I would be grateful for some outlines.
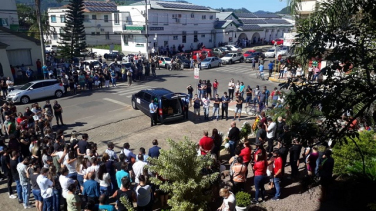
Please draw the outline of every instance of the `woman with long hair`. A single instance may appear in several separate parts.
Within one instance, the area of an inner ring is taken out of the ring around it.
[[[214,142],[214,146],[211,152],[213,154],[215,154],[217,159],[219,160],[219,156],[222,143],[222,139],[221,135],[219,135],[218,131],[215,127],[212,131],[212,135],[211,139],[212,138]]]
[[[77,180],[79,184],[81,192],[83,191],[84,175],[86,174],[87,166],[87,158],[84,158],[84,156],[78,156],[77,159],[76,166],[77,176]]]
[[[59,180],[59,176],[58,178],[56,167],[53,165],[52,164],[49,168],[48,177],[53,183],[53,206],[52,206],[54,210],[60,210],[60,198],[62,193],[62,189]]]
[[[40,170],[39,166],[37,165],[33,165],[32,170],[33,168],[33,173],[29,175],[30,180],[31,182],[31,186],[32,192],[34,196],[35,204],[35,208],[36,206],[37,211],[42,211],[43,209],[43,199],[41,195],[41,191],[39,186],[37,182],[37,177],[39,176]]]
[[[99,165],[98,176],[99,181],[100,185],[100,193],[105,195],[108,196],[110,191],[111,185],[111,179],[110,175],[107,171],[107,169],[105,163],[103,163]]]
[[[68,169],[69,172],[67,176],[68,177],[74,180],[77,180],[76,161],[77,162],[73,151],[70,151],[68,154],[68,158],[64,163],[64,164]]]
[[[262,152],[260,152],[257,157],[257,161],[255,163],[253,167],[254,173],[255,177],[254,175],[255,192],[255,199],[251,202],[257,204],[259,203],[258,199],[260,194],[263,202],[265,199],[265,190],[264,185],[267,180],[266,172],[267,168],[267,161],[265,160],[265,156],[262,155]],[[261,193],[260,191],[261,189]]]

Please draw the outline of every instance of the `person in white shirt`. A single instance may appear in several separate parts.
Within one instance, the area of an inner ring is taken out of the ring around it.
[[[297,70],[296,71],[296,75],[297,77],[301,77],[302,75],[302,68],[300,64],[299,63]]]
[[[73,184],[76,182],[67,176],[69,171],[68,170],[66,166],[64,166],[61,170],[61,174],[59,178],[59,182],[61,186],[62,190],[63,202],[65,208],[66,206],[66,198],[68,193],[68,189],[69,185]]]
[[[86,174],[91,173],[93,173],[94,171],[95,175],[95,181],[99,182],[98,175],[99,167],[98,163],[98,159],[96,157],[92,157],[90,163],[91,161],[91,166],[87,168],[86,173]]]
[[[10,77],[7,77],[6,83],[8,87],[8,93],[14,90],[14,83],[11,79]]]
[[[216,210],[218,211],[235,211],[236,201],[234,194],[231,192],[226,188],[221,188],[219,192],[219,194],[222,198],[223,196],[223,202],[221,206]]]
[[[139,179],[137,178],[141,175],[144,175],[144,166],[148,165],[146,164],[148,163],[144,162],[144,158],[142,154],[139,154],[138,157],[138,161],[134,163],[132,167],[135,177],[135,183],[137,184],[139,183]]]
[[[108,142],[107,147],[108,145],[108,149],[105,150],[105,154],[106,152],[109,156],[109,160],[112,161],[118,161],[118,157],[116,153],[113,149],[114,149],[114,145],[113,142]]]
[[[50,169],[44,168],[43,167],[40,174],[37,178],[37,183],[41,191],[41,195],[43,199],[43,210],[51,211],[53,206],[53,191],[52,186],[53,188],[53,182],[47,178],[47,174],[49,170]]]
[[[276,123],[274,122],[273,122],[272,118],[268,117],[267,122],[268,120],[268,124],[264,123],[267,134],[267,139],[268,143],[267,150],[269,153],[270,156],[273,150],[273,144],[275,136],[276,127]]]
[[[210,104],[210,100],[205,94],[202,99],[201,98],[202,102],[204,111],[204,118],[205,120],[209,120],[209,112]]]
[[[22,187],[22,196],[23,204],[25,209],[31,208],[31,206],[29,204],[30,190],[29,173],[29,169],[28,165],[30,161],[30,160],[27,156],[22,162],[18,163],[17,167],[16,168],[19,175],[20,183]]]
[[[228,83],[228,91],[229,97],[231,100],[232,102],[234,95],[234,87],[235,89],[234,79],[230,79],[232,80]]]
[[[104,194],[107,196],[111,195],[110,194],[110,191],[109,186],[111,189],[111,179],[110,175],[107,171],[107,169],[105,163],[103,163],[99,166],[98,175],[99,182],[100,188],[100,193],[101,195]]]

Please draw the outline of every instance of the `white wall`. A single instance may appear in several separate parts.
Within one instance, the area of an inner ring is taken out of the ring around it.
[[[0,49],[0,62],[2,66],[3,70],[3,73],[5,77],[12,77],[11,70],[10,71],[10,66],[6,51],[5,49]]]
[[[2,20],[4,21],[0,22],[0,26],[7,27],[5,28],[10,28],[10,25],[19,25],[18,20],[19,20],[18,17],[16,4],[16,0],[1,0],[0,15],[0,19],[4,19]]]

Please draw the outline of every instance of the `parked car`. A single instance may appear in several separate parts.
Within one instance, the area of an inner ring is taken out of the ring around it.
[[[226,47],[226,51],[220,48],[214,48],[213,50],[213,54],[217,57],[221,58],[222,57],[226,54],[227,54],[227,49]]]
[[[107,60],[114,60],[116,59],[120,61],[125,55],[123,53],[116,51],[111,52],[113,53],[108,53],[104,54],[103,58],[104,57]]]
[[[269,49],[268,51],[264,53],[265,57],[274,58],[275,56],[275,49]]]
[[[252,54],[252,53],[256,52],[256,51],[252,49],[247,51],[242,55],[245,57],[245,58]]]
[[[228,45],[224,46],[226,47],[232,52],[241,52],[242,50],[242,48],[238,46],[232,45]]]
[[[209,69],[213,67],[220,67],[222,63],[222,60],[220,58],[216,57],[208,57],[201,62],[201,67],[203,68],[207,68]]]
[[[180,119],[184,119],[184,114],[183,110],[182,99],[189,97],[187,94],[179,93],[175,93],[171,91],[164,88],[154,88],[152,89],[142,90],[137,93],[132,95],[132,105],[133,109],[137,110],[138,109],[144,113],[148,116],[150,115],[150,111],[149,106],[153,98],[156,105],[157,105],[158,109],[158,116],[157,118],[158,122],[163,123]]]
[[[193,51],[192,56],[193,59],[196,60],[197,60],[197,53],[201,61],[208,57],[213,57],[214,55],[213,51],[211,50],[213,49],[201,49],[203,50]]]
[[[232,64],[236,62],[237,61],[239,61],[241,64],[244,60],[244,55],[243,57],[242,53],[229,53],[225,55],[222,59],[222,63],[227,64]]]
[[[53,52],[51,51],[57,52],[58,50],[58,46],[56,45],[46,45],[45,48],[46,53]]]
[[[160,57],[159,60],[160,58],[159,63],[160,67],[162,67],[169,68],[167,67],[171,66],[171,58],[167,57]]]
[[[90,64],[92,64],[94,68],[100,68],[102,67],[102,63],[97,60],[84,60],[83,63],[85,66],[86,68],[86,66],[90,66]]]
[[[276,45],[283,45],[284,40],[281,38],[277,38],[279,39],[272,40],[272,44],[275,45],[276,42]]]
[[[185,56],[181,55],[177,55],[176,57],[175,55],[175,59],[177,57],[181,62],[184,66],[184,68],[189,68],[190,66],[190,60]]]
[[[62,97],[65,91],[63,86],[58,79],[48,79],[46,80],[38,80],[29,82],[25,84],[10,92],[7,96],[7,101],[10,101],[16,103],[20,102],[21,103],[26,104],[33,100],[47,97],[54,96],[58,98]]]
[[[246,57],[245,58],[245,62],[249,62],[250,64],[254,59],[256,64],[257,63],[258,63],[260,57],[262,58],[264,55],[260,52],[255,52],[251,54]]]
[[[288,48],[287,47],[283,47],[277,52],[277,56],[278,55],[286,56],[288,52]]]

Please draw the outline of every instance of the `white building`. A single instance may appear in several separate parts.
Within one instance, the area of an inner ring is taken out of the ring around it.
[[[148,41],[149,51],[153,47],[167,46],[171,47],[175,45],[176,49],[180,44],[184,45],[184,50],[190,50],[191,46],[196,50],[198,44],[202,43],[208,48],[214,47],[215,41],[215,34],[214,25],[216,18],[216,11],[209,8],[188,3],[176,2],[154,1],[150,1],[145,11],[145,2],[136,3],[126,6],[118,6],[120,23],[120,27],[114,28],[115,32],[122,32],[121,42],[122,46],[122,51],[131,53],[140,52],[145,54],[147,52],[146,45]],[[145,16],[147,14],[148,24],[148,31],[146,32]],[[146,39],[146,34],[149,37]]]
[[[298,12],[299,18],[305,18],[307,17],[316,10],[317,7],[318,9],[320,2],[326,1],[324,0],[303,0],[298,4],[300,4],[298,8]]]
[[[85,17],[84,22],[86,38],[86,42],[88,46],[101,45],[116,44],[120,44],[120,34],[114,34],[113,26],[120,25],[117,10],[117,4],[110,2],[91,2],[84,2],[85,8],[84,7]],[[65,25],[65,20],[66,14],[68,10],[67,5],[57,8],[49,8],[48,10],[49,22],[53,31],[56,32],[51,36],[46,39],[52,44],[58,45],[61,40],[59,35],[63,33],[62,29]]]
[[[17,30],[19,26],[17,10],[16,4],[16,0],[1,0],[0,15],[0,27],[3,27],[8,28],[13,30]]]
[[[222,43],[234,44],[241,40],[248,40],[252,43],[259,43],[265,41],[269,42],[270,41],[277,38],[283,38],[283,34],[291,31],[291,30],[294,25],[290,22],[283,19],[279,16],[275,14],[265,14],[243,13],[221,12],[216,14],[218,19],[215,25],[215,28],[217,32],[217,38],[216,40],[217,44],[221,42]]]

